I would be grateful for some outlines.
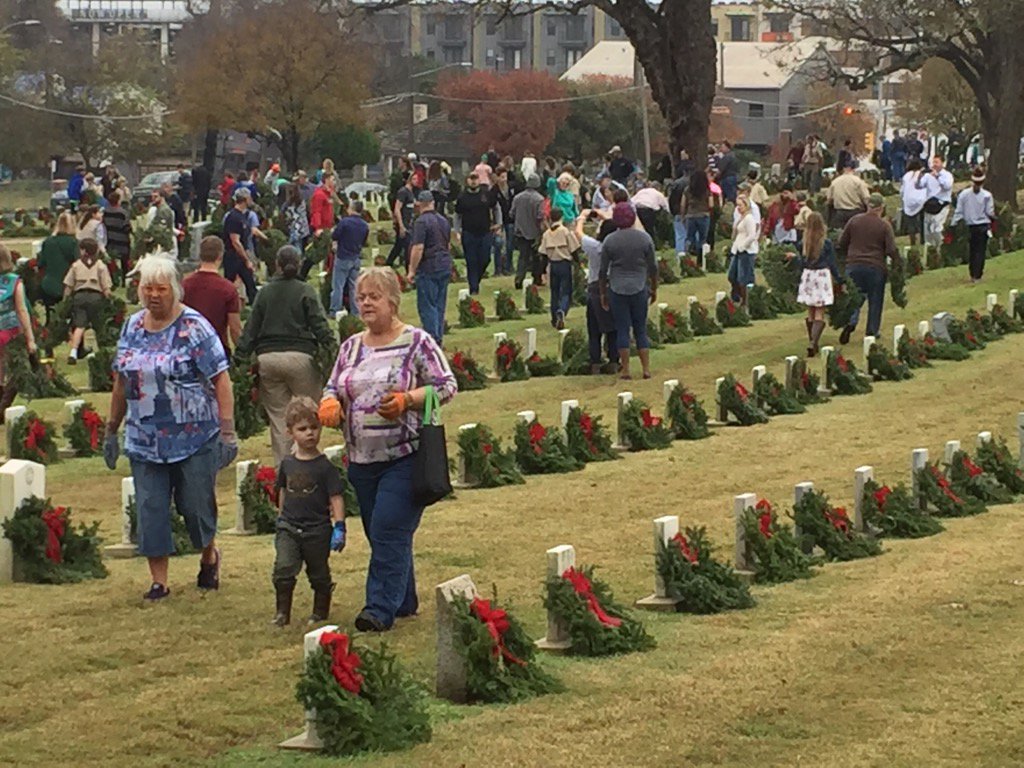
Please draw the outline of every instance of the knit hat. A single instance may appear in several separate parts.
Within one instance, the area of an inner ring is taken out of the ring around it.
[[[612,215],[612,221],[616,228],[621,229],[626,229],[630,228],[634,225],[636,218],[636,214],[632,206],[626,201],[621,203],[617,203],[613,206]]]

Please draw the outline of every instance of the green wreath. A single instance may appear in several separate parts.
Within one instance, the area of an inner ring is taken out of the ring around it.
[[[992,475],[1007,489],[1015,495],[1024,494],[1024,472],[1020,468],[1018,462],[1011,453],[1004,438],[997,437],[992,440],[979,445],[977,452],[977,463],[988,473]]]
[[[519,312],[516,306],[514,298],[510,292],[505,290],[499,290],[496,294],[495,302],[497,319],[501,321],[519,319]]]
[[[668,398],[666,405],[666,417],[669,423],[669,428],[675,439],[688,440],[702,439],[711,435],[708,426],[708,415],[696,396],[682,385],[677,385],[672,391]]]
[[[690,328],[694,336],[709,336],[723,333],[723,329],[711,318],[707,309],[699,302],[695,302],[690,305],[689,312]]]
[[[780,583],[808,578],[813,575],[812,568],[815,563],[813,558],[803,552],[791,526],[780,523],[774,507],[766,499],[761,499],[754,508],[749,508],[744,511],[742,523],[746,545],[747,562],[753,566],[755,582],[764,583]]]
[[[536,419],[528,423],[521,420],[517,423],[514,436],[516,462],[523,474],[554,474],[581,470],[585,463],[571,454],[560,431],[546,428]]]
[[[877,342],[869,348],[867,363],[868,373],[877,381],[900,381],[913,378],[913,374],[910,370],[910,366],[895,356],[883,345]]]
[[[659,542],[656,558],[656,568],[665,585],[667,595],[676,601],[676,611],[698,614],[710,614],[752,607],[755,603],[747,586],[731,567],[712,558],[713,549],[707,538],[705,527],[686,529],[667,543]]]
[[[643,400],[633,399],[627,404],[619,415],[620,423],[620,432],[626,447],[632,452],[651,450],[659,450],[667,448],[672,444],[673,436],[662,419],[651,414],[650,408]]]
[[[864,484],[861,506],[863,519],[867,529],[877,531],[880,536],[896,538],[922,538],[937,534],[944,530],[942,523],[915,504],[910,493],[902,483],[893,488],[870,480]]]
[[[30,410],[8,427],[11,432],[10,438],[11,458],[29,460],[45,465],[58,461],[59,450],[54,438],[55,428],[51,423],[40,418],[35,411]]]
[[[566,431],[566,443],[570,455],[582,462],[594,462],[620,459],[619,454],[612,448],[613,442],[608,430],[603,424],[600,416],[592,416],[580,407],[574,407],[569,410],[565,427]]]
[[[76,456],[83,457],[98,455],[101,451],[105,424],[104,420],[91,404],[87,402],[73,412],[70,422],[63,428],[63,434]]]
[[[479,487],[488,488],[516,484],[520,484],[524,482],[516,463],[514,451],[502,449],[500,438],[495,437],[490,429],[484,425],[478,424],[473,427],[459,431],[457,441],[467,476],[473,479]]]
[[[833,508],[823,493],[811,490],[804,494],[800,501],[795,504],[793,510],[793,520],[799,532],[799,539],[803,551],[811,551],[815,547],[820,547],[824,551],[826,559],[832,561],[845,561],[874,556],[881,553],[881,546],[877,540],[863,535],[855,531],[845,509],[841,507]]]
[[[766,373],[758,378],[754,391],[754,399],[763,405],[763,409],[771,416],[787,414],[798,414],[806,412],[806,407],[800,400],[797,394],[786,389],[772,373]]]
[[[71,524],[71,508],[51,507],[50,500],[33,496],[24,500],[2,526],[4,536],[10,540],[15,562],[15,576],[17,580],[31,583],[52,584],[74,583],[93,578],[105,578],[108,572],[102,561],[99,545],[98,523],[88,526],[81,524],[76,528]]]
[[[985,503],[974,498],[963,498],[955,492],[949,480],[935,464],[929,462],[914,472],[920,497],[924,502],[935,510],[934,514],[938,517],[951,518],[973,516],[987,511]]]
[[[768,415],[758,406],[748,390],[739,383],[732,374],[727,374],[718,385],[717,398],[720,405],[725,411],[733,416],[741,426],[749,426],[760,423],[767,423],[769,419]]]

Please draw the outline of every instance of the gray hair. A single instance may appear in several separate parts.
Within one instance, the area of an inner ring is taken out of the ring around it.
[[[167,283],[171,286],[175,301],[181,301],[183,293],[179,278],[176,260],[168,254],[151,254],[141,260],[136,270],[139,277],[139,289],[149,284],[156,284]]]

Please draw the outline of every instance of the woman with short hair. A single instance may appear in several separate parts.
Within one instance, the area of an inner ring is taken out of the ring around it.
[[[357,493],[363,527],[371,546],[364,607],[355,620],[357,630],[381,632],[391,628],[396,618],[415,615],[418,608],[412,549],[413,538],[424,508],[412,499],[412,473],[428,386],[433,388],[441,404],[449,401],[458,390],[445,355],[427,332],[404,323],[399,316],[401,292],[397,276],[390,268],[376,267],[363,270],[357,283],[356,298],[366,330],[347,339],[340,348],[336,364],[324,390],[319,411],[321,424],[337,427],[343,420],[349,464],[347,474]]]
[[[131,316],[122,328],[113,365],[114,382],[103,450],[107,466],[114,470],[119,455],[118,428],[125,421],[124,450],[129,459],[134,483],[139,554],[147,557],[152,583],[143,600],[154,602],[169,597],[168,576],[169,556],[175,552],[171,521],[171,501],[183,517],[192,544],[201,551],[197,587],[204,590],[218,590],[221,558],[214,541],[217,529],[216,477],[218,470],[228,466],[238,454],[234,425],[232,387],[228,373],[228,360],[216,331],[202,315],[181,303],[182,292],[175,263],[163,258],[146,258],[138,265],[139,292],[144,308]]]

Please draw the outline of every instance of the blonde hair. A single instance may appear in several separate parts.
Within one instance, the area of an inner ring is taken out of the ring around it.
[[[64,234],[69,235],[76,235],[78,230],[77,224],[73,214],[69,211],[65,211],[59,215],[56,221],[53,234],[58,235]]]
[[[13,259],[10,251],[4,244],[0,243],[0,274],[4,274],[12,272],[14,269]]]
[[[803,244],[803,254],[808,263],[816,263],[821,256],[826,235],[825,223],[820,213],[812,212],[806,219]]]
[[[300,423],[309,423],[319,426],[318,406],[312,399],[306,396],[295,396],[289,402],[285,410],[285,421],[286,427],[290,429]]]
[[[388,301],[397,313],[400,307],[401,297],[401,289],[397,274],[391,267],[374,266],[362,269],[357,279],[356,286],[357,292],[364,281],[371,287],[379,290],[387,297]]]

